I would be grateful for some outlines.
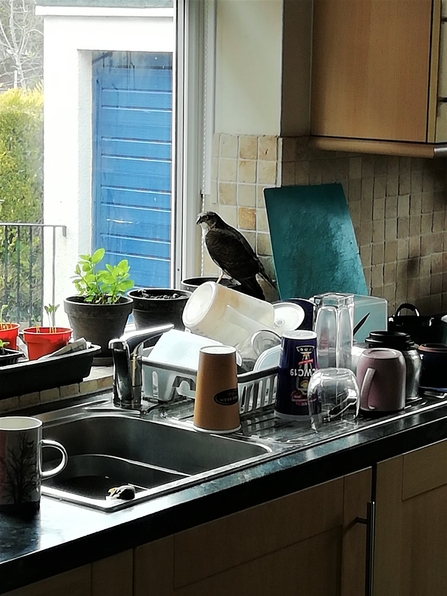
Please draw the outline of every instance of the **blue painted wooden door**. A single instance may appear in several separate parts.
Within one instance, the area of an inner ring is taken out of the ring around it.
[[[131,267],[131,275],[136,287],[170,287],[171,229],[171,206],[172,196],[171,173],[172,136],[172,54],[114,52],[95,57],[93,64],[94,139],[93,148],[93,249],[105,247],[107,262],[114,264],[126,257]]]

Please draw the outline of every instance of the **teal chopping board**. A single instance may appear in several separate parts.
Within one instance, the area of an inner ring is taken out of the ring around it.
[[[341,184],[325,184],[312,186],[288,186],[264,189],[264,193],[272,246],[273,257],[279,293],[281,300],[300,297],[306,298],[325,292],[341,292],[368,295],[366,283],[348,205]]]

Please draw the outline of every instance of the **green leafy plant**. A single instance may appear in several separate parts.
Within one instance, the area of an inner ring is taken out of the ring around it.
[[[8,346],[10,342],[4,341],[0,339],[0,353],[4,353],[3,352],[7,345]]]
[[[105,253],[105,248],[99,248],[93,254],[81,255],[75,269],[75,275],[73,278],[73,282],[79,295],[83,297],[85,302],[96,304],[113,304],[119,301],[120,297],[133,287],[134,283],[130,276],[130,267],[126,259],[121,260],[117,265],[113,266],[107,263],[103,269],[98,269],[98,266],[104,257]]]
[[[55,314],[58,309],[60,305],[58,304],[56,305],[50,304],[44,306],[44,309],[48,317],[49,321],[49,332],[52,333],[56,333],[57,331],[55,320]]]

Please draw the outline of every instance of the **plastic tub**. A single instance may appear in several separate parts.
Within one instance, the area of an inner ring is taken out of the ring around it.
[[[260,329],[274,329],[274,309],[271,303],[255,298],[212,282],[206,282],[195,290],[189,299],[183,312],[183,322],[186,328],[193,332],[213,339],[229,345],[235,346],[246,340],[251,334]]]

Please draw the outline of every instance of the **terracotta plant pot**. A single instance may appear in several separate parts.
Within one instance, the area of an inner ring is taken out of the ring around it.
[[[72,333],[72,329],[63,327],[55,327],[54,331],[50,331],[54,328],[43,327],[32,327],[24,329],[23,333],[23,337],[28,349],[28,356],[29,360],[34,360],[39,358],[44,355],[52,353],[61,348],[67,345]]]
[[[132,312],[135,324],[137,330],[165,324],[172,323],[176,329],[184,330],[182,315],[186,303],[191,295],[191,291],[162,288],[144,288],[140,289],[131,290],[128,294],[133,301],[133,308]]]
[[[17,341],[19,328],[19,324],[15,323],[2,323],[0,326],[0,340],[5,341],[3,342],[8,342],[8,349],[17,350]]]

